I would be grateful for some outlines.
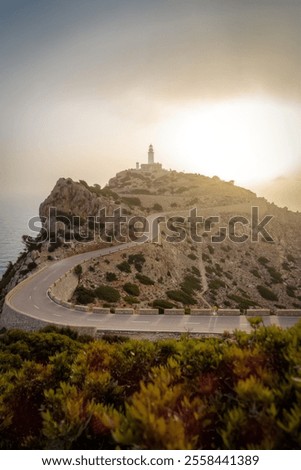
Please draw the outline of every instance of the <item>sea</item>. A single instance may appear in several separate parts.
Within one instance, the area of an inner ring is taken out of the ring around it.
[[[10,261],[15,262],[19,255],[24,249],[24,245],[22,242],[22,235],[36,235],[29,229],[28,225],[31,218],[38,216],[38,210],[39,204],[38,200],[33,199],[11,200],[2,200],[0,202],[0,280]]]

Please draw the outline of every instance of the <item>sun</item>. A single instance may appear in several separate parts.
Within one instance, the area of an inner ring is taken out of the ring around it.
[[[226,180],[234,180],[239,184],[256,183],[271,179],[285,173],[298,162],[301,153],[299,132],[301,119],[301,109],[289,104],[283,103],[260,97],[245,97],[221,102],[212,102],[193,104],[177,110],[173,109],[167,119],[158,126],[157,130],[161,148],[169,155],[168,162],[170,166],[211,176],[216,175]]]

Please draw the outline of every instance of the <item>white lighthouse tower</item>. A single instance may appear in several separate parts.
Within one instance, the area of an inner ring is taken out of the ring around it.
[[[148,162],[149,166],[150,164],[154,164],[154,153],[153,146],[151,145],[149,146],[148,155]]]
[[[162,169],[162,164],[160,163],[155,163],[154,160],[154,153],[153,146],[149,144],[148,155],[148,163],[142,163],[139,167],[139,163],[136,164],[136,170],[145,172],[150,173],[154,173],[152,172],[159,173],[157,172],[167,171]]]

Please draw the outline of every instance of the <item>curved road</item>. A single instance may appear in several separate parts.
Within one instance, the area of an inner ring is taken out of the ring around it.
[[[47,292],[51,285],[66,272],[78,264],[90,259],[130,248],[137,245],[136,241],[109,247],[90,252],[77,255],[59,261],[45,267],[22,282],[6,295],[6,304],[10,309],[37,319],[59,325],[66,325],[82,327],[92,327],[104,331],[160,332],[179,333],[183,332],[204,333],[221,333],[225,331],[232,331],[237,328],[247,331],[251,331],[246,316],[237,316],[233,317],[217,316],[163,315],[147,315],[101,314],[71,310],[55,303],[48,297]],[[299,317],[281,317],[272,316],[263,318],[266,325],[273,324],[288,328],[298,321]]]

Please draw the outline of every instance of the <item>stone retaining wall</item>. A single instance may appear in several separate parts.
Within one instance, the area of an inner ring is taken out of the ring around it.
[[[157,315],[159,314],[159,310],[157,309],[139,309],[138,313],[141,315]]]
[[[103,314],[110,314],[110,310],[109,308],[97,307],[93,307],[92,311],[94,312],[92,313]]]
[[[69,328],[75,331],[80,335],[87,335],[95,337],[97,329],[93,327],[79,326],[71,326],[67,324],[65,325],[60,323],[58,324],[54,322],[48,322],[28,315],[21,312],[18,312],[5,303],[3,309],[0,319],[0,327],[10,329],[20,329],[26,331],[37,331],[47,326],[52,325],[62,328],[64,327]]]
[[[240,316],[240,310],[238,309],[219,309],[215,312],[216,316]]]
[[[185,314],[185,310],[183,309],[165,309],[164,312],[165,315],[183,315]]]
[[[297,309],[278,309],[280,310],[276,310],[276,315],[279,316],[300,316],[301,318],[301,310]]]
[[[130,314],[130,315],[134,314],[134,309],[128,308],[115,308],[115,314]]]
[[[89,306],[79,305],[75,305],[75,310],[83,312],[88,312],[90,311],[90,307]]]
[[[191,314],[192,315],[205,316],[209,316],[213,315],[213,310],[211,309],[191,309],[190,315]]]
[[[66,308],[73,309],[75,308],[75,305],[70,303],[71,302],[60,301],[60,305]]]
[[[72,269],[59,278],[49,289],[48,293],[51,299],[58,303],[54,298],[58,299],[61,301],[68,302],[72,295],[78,284],[78,276],[75,274],[73,269]]]
[[[268,309],[247,309],[246,312],[247,316],[269,316],[271,313],[272,312]]]

